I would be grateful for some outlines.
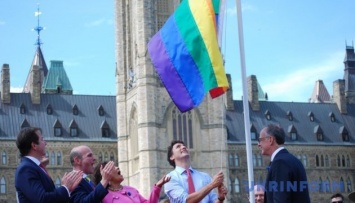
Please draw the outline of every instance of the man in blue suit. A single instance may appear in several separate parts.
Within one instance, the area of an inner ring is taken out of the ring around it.
[[[94,165],[96,162],[96,158],[91,149],[88,146],[83,145],[75,147],[71,150],[70,157],[70,161],[73,167],[73,171],[83,171],[82,179],[79,185],[72,193],[70,199],[70,203],[97,203],[101,202],[108,193],[107,187],[109,182],[114,174],[115,168],[113,161],[109,161],[104,168],[100,168],[102,179],[99,184],[95,186],[91,180],[88,175],[93,174],[94,170]]]
[[[271,160],[270,167],[268,167],[268,171],[265,188],[265,194],[264,203],[310,203],[310,200],[306,173],[303,164],[294,156],[287,151],[283,146],[285,139],[285,132],[280,126],[271,124],[261,130],[258,142],[258,146],[261,150],[262,155],[270,156]]]
[[[19,149],[22,159],[20,165],[16,168],[15,184],[17,195],[17,201],[20,203],[49,203],[65,202],[69,201],[70,193],[77,187],[81,180],[82,172],[71,172],[63,176],[62,181],[62,186],[56,188],[54,183],[45,169],[40,167],[40,160],[45,154],[46,141],[44,141],[40,128],[23,128],[19,133],[16,142],[17,148]]]

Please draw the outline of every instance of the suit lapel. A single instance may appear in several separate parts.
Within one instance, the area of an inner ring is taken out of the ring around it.
[[[39,174],[40,179],[43,183],[43,186],[44,184],[46,190],[50,189],[49,190],[49,191],[53,190],[54,187],[55,189],[55,185],[52,179],[37,165],[33,161],[26,157],[23,157],[21,161],[25,165],[30,166],[36,170]]]

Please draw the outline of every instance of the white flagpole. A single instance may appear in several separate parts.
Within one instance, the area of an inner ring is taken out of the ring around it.
[[[244,46],[243,27],[242,23],[241,0],[236,0],[237,11],[238,25],[239,44],[240,52],[241,69],[243,96],[243,106],[245,130],[246,148],[247,159],[248,177],[248,181],[249,199],[250,203],[255,203],[254,188],[253,164],[252,157],[252,150],[250,132],[250,121],[249,112],[248,95],[247,91],[246,70],[245,59]]]

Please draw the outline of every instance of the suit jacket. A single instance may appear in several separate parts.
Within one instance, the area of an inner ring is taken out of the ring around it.
[[[268,173],[265,186],[265,197],[264,202],[267,203],[310,203],[310,200],[306,173],[303,165],[296,157],[289,153],[286,149],[281,149],[276,155],[273,160]]]
[[[82,179],[82,180],[76,189],[71,193],[70,202],[71,203],[100,203],[108,193],[108,190],[100,183],[93,189],[91,185],[84,179]]]
[[[17,167],[15,177],[15,186],[19,203],[52,203],[69,202],[69,195],[67,189],[63,186],[56,188],[51,178],[35,163],[27,157],[23,157],[19,166]]]

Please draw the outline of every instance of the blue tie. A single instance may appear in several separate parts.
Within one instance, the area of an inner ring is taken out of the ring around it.
[[[95,187],[89,176],[86,176],[85,179],[90,185],[94,190]]]

